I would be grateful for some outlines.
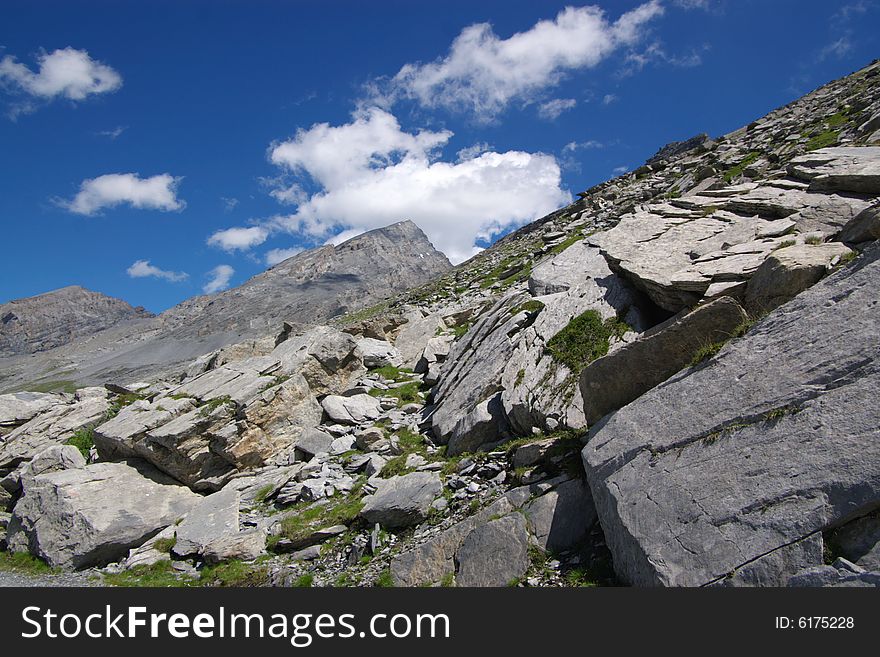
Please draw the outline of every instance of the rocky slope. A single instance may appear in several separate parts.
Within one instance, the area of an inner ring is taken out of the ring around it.
[[[142,307],[133,308],[126,302],[76,286],[70,286],[44,294],[16,300],[0,305],[0,357],[43,352],[69,343],[80,337],[92,335],[110,326],[126,320],[151,317]]]
[[[105,313],[103,325],[97,326],[84,321],[98,305],[90,299],[101,296],[74,287],[27,300],[33,316],[43,318],[43,324],[61,323],[71,326],[68,337],[87,336],[66,346],[32,358],[0,358],[0,389],[12,389],[37,382],[44,390],[60,383],[97,383],[154,376],[217,348],[251,338],[258,339],[273,334],[283,321],[298,318],[312,325],[433,279],[452,267],[444,255],[435,250],[422,231],[408,220],[355,237],[337,246],[329,245],[295,255],[235,288],[214,295],[191,298],[153,318],[119,324],[120,317]],[[64,313],[58,297],[75,306],[77,302],[68,290],[78,289],[86,300],[83,309],[69,313],[69,319],[44,319]],[[43,337],[44,349],[64,342],[48,343]],[[152,317],[140,311],[135,317]]]
[[[106,583],[443,586],[636,585],[880,585],[880,459],[876,410],[880,199],[880,63],[875,63],[717,140],[703,136],[664,147],[642,168],[586,191],[577,202],[525,227],[427,285],[317,327],[286,324],[274,335],[223,347],[191,361],[181,374],[67,394],[0,394],[0,521],[9,547],[66,568],[88,568]],[[157,501],[152,513],[128,514],[146,489]]]

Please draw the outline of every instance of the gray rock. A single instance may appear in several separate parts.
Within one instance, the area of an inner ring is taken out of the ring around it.
[[[231,534],[227,534],[219,537],[209,543],[202,549],[201,553],[206,563],[210,564],[232,560],[251,561],[266,553],[266,542],[267,534],[265,528],[255,528]]]
[[[465,538],[455,557],[458,564],[456,585],[467,587],[497,587],[506,586],[524,575],[529,566],[528,549],[528,536],[525,519],[517,512],[479,526]]]
[[[109,563],[124,558],[130,548],[136,547],[189,512],[201,498],[185,487],[178,485],[145,463],[98,463],[84,467],[36,476],[15,507],[8,531],[9,548],[14,551],[27,551],[46,560],[51,565],[64,568],[81,568]]]
[[[832,550],[868,570],[880,570],[880,516],[875,513],[852,521],[834,531],[830,539]]]
[[[377,419],[382,415],[380,400],[367,394],[359,394],[348,397],[330,394],[321,401],[321,405],[327,415],[332,421],[351,425]]]
[[[592,426],[605,415],[626,405],[689,365],[698,351],[706,346],[729,339],[737,327],[745,323],[748,317],[736,301],[728,297],[722,297],[683,315],[677,316],[655,327],[636,340],[591,363],[580,373],[579,382],[586,422]]]
[[[57,405],[69,403],[71,399],[69,395],[54,393],[24,392],[17,392],[0,395],[0,428],[12,428],[23,424],[37,415]]]
[[[731,343],[706,366],[680,373],[596,426],[582,454],[586,472],[616,571],[623,580],[633,584],[698,586],[718,581],[748,564],[846,520],[873,511],[880,496],[880,444],[877,440],[880,411],[874,401],[880,380],[880,351],[875,337],[880,329],[880,315],[864,310],[876,305],[880,274],[880,249],[872,248],[850,266],[833,274],[769,315],[741,339]],[[807,550],[801,563],[780,559],[775,573],[764,572],[763,578],[779,580],[816,564],[815,551]]]
[[[749,282],[746,290],[745,305],[749,313],[756,316],[766,313],[788,301],[823,278],[842,258],[853,252],[841,243],[825,243],[816,245],[796,245],[776,250],[762,263]]]
[[[842,242],[855,244],[880,239],[880,204],[875,204],[870,207],[862,211],[846,224],[836,238]]]
[[[590,491],[585,481],[578,479],[573,479],[558,485],[552,490],[536,498],[523,507],[523,512],[527,517],[530,530],[540,547],[551,552],[561,552],[574,548],[585,539],[590,529],[596,521],[597,516]]]
[[[364,506],[359,514],[369,523],[377,523],[388,529],[402,529],[419,523],[426,519],[431,503],[442,492],[442,484],[437,473],[417,472],[378,481],[377,489],[375,493],[364,498]]]
[[[303,431],[295,443],[295,446],[298,451],[303,453],[307,460],[320,453],[328,453],[333,440],[332,436],[316,428],[310,428]]]
[[[400,366],[402,362],[402,357],[400,351],[390,343],[384,340],[379,340],[372,338],[362,338],[357,341],[357,348],[361,355],[364,365],[368,368],[377,368],[385,366]]]
[[[330,527],[325,527],[317,529],[297,539],[282,538],[276,544],[274,548],[276,552],[295,552],[311,546],[319,545],[330,539],[345,533],[349,529],[344,525],[335,525]]]
[[[875,195],[880,194],[880,147],[833,147],[821,149],[793,159],[788,168],[790,174],[800,179],[808,181],[810,190],[837,192],[850,192]]]
[[[429,340],[433,339],[437,334],[438,330],[446,330],[446,325],[438,313],[425,316],[420,310],[412,310],[406,314],[407,323],[402,326],[394,342],[395,346],[401,354],[404,366],[412,368],[416,366]]]
[[[239,515],[240,493],[232,487],[207,496],[191,509],[186,518],[179,526],[176,532],[177,540],[172,551],[178,557],[202,556],[211,544],[216,541],[239,533]]]

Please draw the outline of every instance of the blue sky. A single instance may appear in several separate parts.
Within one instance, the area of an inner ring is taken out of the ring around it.
[[[0,216],[3,246],[0,262],[0,303],[75,283],[159,312],[188,297],[239,284],[287,254],[410,217],[457,263],[510,229],[563,205],[576,193],[625,169],[637,167],[663,144],[701,132],[718,135],[738,127],[832,79],[856,70],[878,56],[879,0],[642,0],[572,4],[532,0],[324,2],[50,2],[5,0],[0,7]]]

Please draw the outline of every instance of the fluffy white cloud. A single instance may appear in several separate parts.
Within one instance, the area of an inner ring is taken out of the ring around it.
[[[122,85],[122,77],[112,68],[91,58],[86,50],[77,50],[69,47],[38,55],[39,70],[35,72],[9,55],[0,60],[0,81],[10,84],[25,94],[42,99],[50,99],[61,97],[76,101],[85,99],[88,95],[107,93],[119,89]]]
[[[566,72],[594,67],[620,48],[633,46],[641,39],[649,23],[665,11],[658,0],[650,0],[610,22],[602,9],[596,6],[563,9],[553,20],[542,20],[527,30],[501,40],[488,23],[475,24],[465,28],[453,42],[447,55],[429,63],[406,64],[391,80],[377,83],[373,96],[386,107],[399,98],[413,99],[426,108],[442,107],[453,111],[470,110],[480,120],[490,120],[514,100],[532,100],[540,90],[557,85]]]
[[[270,152],[271,161],[286,169],[286,174],[309,178],[320,190],[302,200],[293,214],[275,217],[263,225],[268,229],[299,234],[313,239],[325,238],[343,229],[348,236],[409,218],[419,225],[436,247],[457,263],[479,251],[474,242],[541,216],[570,201],[570,195],[561,189],[560,167],[553,156],[540,153],[460,151],[458,162],[438,161],[434,152],[453,136],[449,131],[408,133],[402,130],[395,116],[383,110],[372,108],[357,111],[349,124],[333,127],[323,123],[298,132],[292,140],[274,145]],[[266,237],[253,228],[240,228],[235,235],[253,235],[261,241]]]
[[[265,228],[260,226],[254,226],[250,227],[235,227],[218,231],[211,235],[207,241],[208,245],[218,247],[228,252],[232,252],[238,250],[247,250],[265,242],[269,235],[269,231]]]
[[[604,95],[602,100],[602,104],[607,106],[617,101],[619,97],[611,93]]]
[[[77,214],[92,215],[105,208],[114,207],[124,203],[138,209],[154,209],[164,211],[173,211],[182,210],[185,206],[185,202],[177,198],[176,191],[181,178],[165,174],[142,178],[136,173],[109,174],[86,180],[81,183],[80,190],[71,201],[58,201],[59,205]]]
[[[555,120],[564,112],[574,108],[577,104],[576,99],[554,99],[538,105],[538,113],[541,118],[548,120]]]
[[[284,249],[278,248],[269,250],[265,256],[265,261],[267,265],[272,266],[281,262],[300,253],[304,250],[302,247],[293,247]]]
[[[202,287],[205,294],[212,294],[227,289],[231,279],[235,271],[230,265],[220,265],[209,271],[207,275],[209,279],[207,283]]]
[[[163,279],[172,282],[178,282],[188,279],[188,274],[184,272],[176,272],[163,270],[150,264],[149,260],[138,260],[130,266],[127,270],[128,275],[133,278],[153,277]]]

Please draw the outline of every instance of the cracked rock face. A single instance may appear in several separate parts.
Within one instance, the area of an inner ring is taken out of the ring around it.
[[[772,313],[741,339],[732,341],[706,365],[682,372],[607,418],[594,429],[583,452],[583,462],[618,575],[629,584],[644,585],[702,586],[727,578],[746,583],[782,584],[797,571],[821,563],[821,532],[872,511],[880,494],[880,410],[875,399],[880,380],[880,316],[877,291],[880,280],[880,249],[873,247],[855,264],[822,281]]]

